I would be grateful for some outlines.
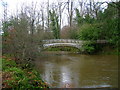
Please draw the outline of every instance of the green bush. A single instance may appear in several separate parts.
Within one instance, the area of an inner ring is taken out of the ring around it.
[[[83,25],[82,26],[79,30],[79,39],[82,40],[95,40],[104,38],[104,36],[103,38],[101,34],[103,30],[102,28],[102,24],[85,24]]]
[[[74,28],[74,27],[70,29],[68,35],[69,33],[69,38],[72,39],[78,39],[78,35],[77,28]]]
[[[5,70],[9,68],[9,69],[16,66],[16,65],[15,61],[11,60],[2,59],[2,70]]]
[[[42,80],[39,74],[39,73],[32,69],[33,70],[26,69],[28,68],[24,69],[20,68],[20,66],[18,67],[19,66],[15,63],[16,62],[12,60],[2,59],[3,63],[3,75],[2,73],[3,77],[2,76],[3,80],[3,83],[2,81],[3,88],[12,88],[22,90],[25,88],[25,89],[28,88],[48,88],[48,84],[47,86]]]
[[[93,42],[88,42],[84,43],[81,49],[82,52],[87,54],[91,54],[94,53],[95,49],[94,44]]]

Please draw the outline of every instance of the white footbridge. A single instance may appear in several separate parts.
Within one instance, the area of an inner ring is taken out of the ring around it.
[[[74,47],[79,49],[85,44],[83,43],[90,42],[90,41],[77,40],[73,39],[50,39],[48,40],[43,40],[43,47],[45,48],[54,47],[63,46],[64,47],[65,46]],[[99,43],[107,43],[107,41],[105,40],[97,40],[94,42]]]

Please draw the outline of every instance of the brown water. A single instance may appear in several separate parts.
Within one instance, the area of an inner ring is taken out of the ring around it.
[[[110,87],[114,87],[114,88],[118,87],[118,60],[117,56],[113,55],[89,55],[73,54],[61,52],[57,53],[53,52],[45,52],[40,58],[35,61],[36,68],[38,69],[41,74],[41,76],[45,82],[47,82],[50,86],[55,87],[65,87],[82,88],[93,88]]]

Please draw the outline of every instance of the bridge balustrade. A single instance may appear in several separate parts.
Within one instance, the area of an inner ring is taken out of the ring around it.
[[[43,40],[43,43],[49,43],[47,44],[52,43],[77,43],[81,44],[83,41],[71,39],[53,39],[49,40]]]
[[[50,47],[61,46],[70,46],[75,47],[79,49],[83,46],[85,42],[92,42],[90,41],[84,41],[80,40],[68,39],[52,39],[48,40],[43,40],[44,46],[43,44],[44,48]],[[103,43],[107,43],[107,41],[105,40],[96,40],[96,43],[100,43],[99,44]]]

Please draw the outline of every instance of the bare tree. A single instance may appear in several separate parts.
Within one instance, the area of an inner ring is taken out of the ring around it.
[[[47,5],[47,27],[49,31],[49,15],[50,17],[49,12],[49,0],[48,0]]]
[[[61,30],[62,21],[62,17],[64,13],[62,12],[64,12],[67,5],[67,3],[66,2],[62,2],[58,1],[58,13],[59,17],[60,29]]]
[[[2,5],[4,9],[3,13],[4,19],[3,17],[2,23],[4,26],[5,27],[7,27],[7,5],[8,7],[7,3],[2,1]],[[6,33],[7,32],[6,28],[4,28],[4,32]]]
[[[70,27],[72,25],[73,13],[73,2],[69,0],[67,1],[68,7],[67,5],[68,15],[68,23]]]
[[[60,25],[60,29],[61,31],[61,26],[62,14],[62,10],[61,6],[62,8],[62,3],[60,2],[58,2],[59,12],[59,16],[60,20],[59,18],[60,23],[59,21]]]
[[[79,5],[80,9],[80,13],[82,17],[83,15],[84,11],[83,13],[84,9],[83,11],[84,7],[84,3],[83,0],[78,0]]]

